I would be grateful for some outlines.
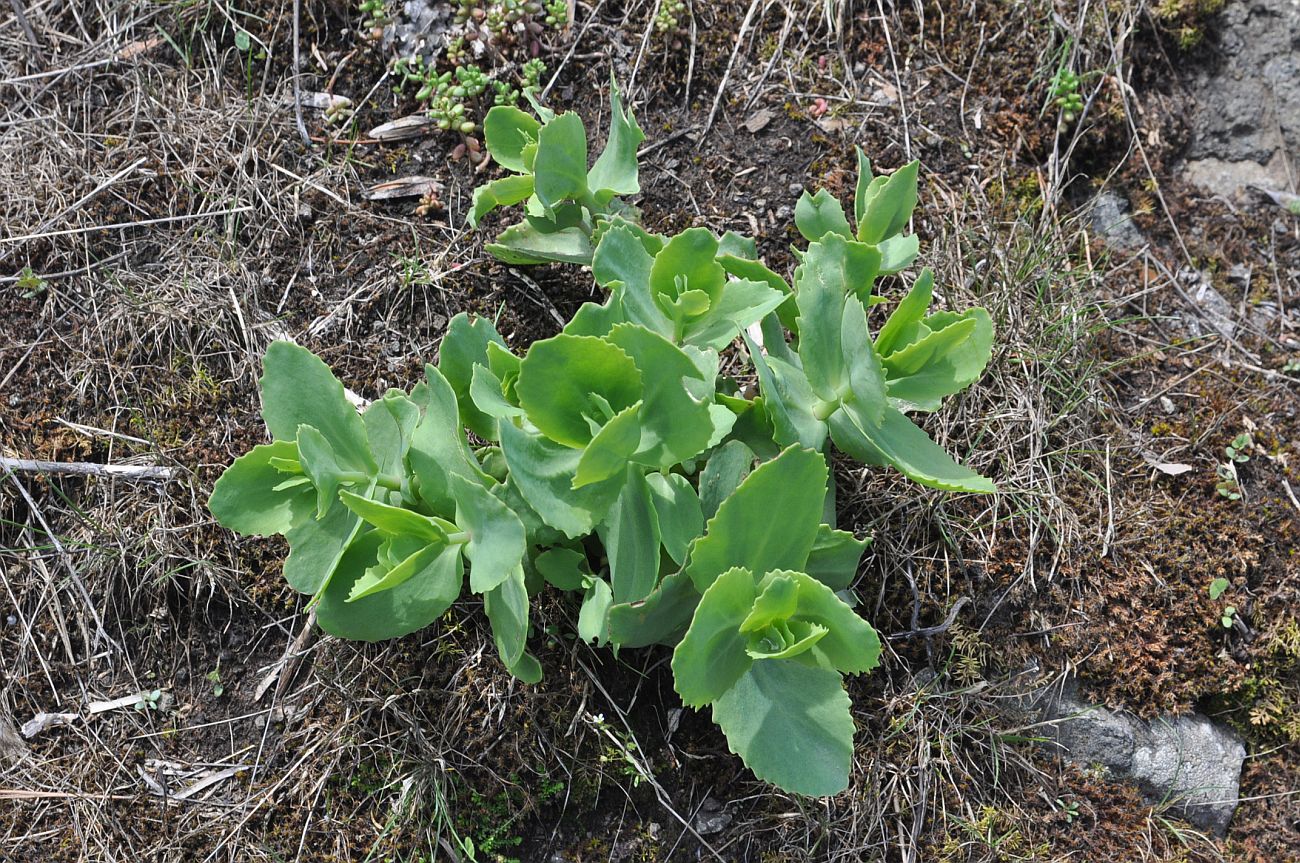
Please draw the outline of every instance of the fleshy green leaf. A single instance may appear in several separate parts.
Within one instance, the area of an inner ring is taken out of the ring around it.
[[[517,516],[480,484],[453,475],[451,479],[453,494],[456,501],[456,524],[471,535],[464,551],[470,562],[470,586],[475,593],[485,593],[494,589],[520,568],[525,551],[525,530]]]
[[[608,612],[613,602],[610,585],[602,579],[593,579],[585,595],[579,612],[578,625],[578,636],[581,641],[593,642],[602,645],[609,640]]]
[[[533,167],[536,197],[548,210],[569,199],[580,199],[587,191],[587,145],[585,129],[579,116],[573,112],[564,112],[543,126],[537,135],[538,145]]]
[[[394,587],[349,603],[346,599],[356,581],[377,563],[377,551],[381,541],[377,533],[372,532],[356,539],[339,564],[337,573],[327,586],[316,609],[318,623],[325,632],[342,638],[372,642],[403,636],[421,629],[437,620],[458,597],[463,579],[459,549],[454,547],[444,549],[432,566]]]
[[[880,642],[875,630],[863,620],[826,585],[803,572],[784,572],[771,577],[787,576],[797,584],[797,604],[792,618],[825,627],[827,634],[817,642],[816,650],[842,673],[863,673],[877,667],[880,651]]]
[[[596,248],[592,263],[593,275],[597,282],[619,296],[622,307],[629,321],[643,326],[665,337],[672,335],[672,324],[659,306],[655,303],[650,290],[650,274],[654,259],[646,250],[643,243],[629,227],[621,224],[607,229]]]
[[[672,664],[675,688],[686,706],[699,707],[719,699],[748,670],[752,662],[745,650],[746,638],[739,628],[755,602],[756,591],[753,573],[742,567],[735,567],[720,574],[703,594],[686,635],[674,650]]]
[[[278,489],[288,476],[270,464],[272,458],[297,459],[297,447],[293,441],[278,441],[268,445],[259,445],[232,463],[216,482],[208,502],[208,508],[222,525],[243,535],[266,536],[287,533],[296,520],[311,516],[316,496],[311,484],[300,484]]]
[[[413,431],[408,460],[419,484],[419,494],[436,512],[448,515],[454,512],[455,505],[450,486],[450,477],[459,476],[481,483],[489,482],[470,450],[462,427],[456,396],[450,384],[434,366],[426,365],[426,393],[428,402],[424,416]]]
[[[855,223],[861,225],[866,216],[866,211],[868,199],[868,190],[873,178],[870,161],[860,147],[854,146],[857,161],[858,173],[855,189]]]
[[[582,452],[520,429],[509,423],[500,426],[502,450],[510,470],[511,481],[517,486],[521,495],[546,523],[571,538],[578,538],[590,533],[596,523],[603,519],[619,493],[623,481],[621,476],[574,490],[572,484]]]
[[[546,582],[559,589],[569,591],[582,589],[589,575],[586,556],[573,549],[560,547],[550,549],[539,554],[532,564],[542,575]]]
[[[691,291],[698,291],[706,295],[705,309],[720,296],[725,280],[725,272],[715,259],[718,251],[718,240],[706,228],[691,228],[671,238],[655,258],[651,268],[650,287],[658,302],[663,303],[665,298],[674,298]]]
[[[381,398],[372,403],[361,416],[366,429],[368,445],[376,461],[380,475],[400,475],[405,473],[405,461],[410,445],[412,435],[421,418],[421,407],[399,390],[390,390]]]
[[[620,603],[632,602],[643,599],[653,590],[658,575],[660,556],[660,538],[649,487],[640,468],[628,466],[622,489],[601,530],[601,537],[608,556],[614,601]]]
[[[496,420],[517,418],[525,416],[525,410],[509,402],[504,395],[502,382],[487,366],[476,365],[473,370],[469,396],[477,409],[487,416]],[[486,440],[498,440],[498,435],[494,427],[492,434],[486,436],[480,435]]]
[[[413,578],[438,579],[440,583],[441,595],[448,599],[448,606],[458,597],[463,580],[461,566],[451,566],[445,556],[448,549],[446,542],[427,545],[405,558],[392,568],[372,567],[353,583],[346,601],[352,603],[369,596],[395,588]]]
[[[752,261],[757,261],[757,248],[755,240],[732,231],[728,230],[720,237],[717,255],[720,263],[727,257]]]
[[[621,474],[626,470],[629,459],[639,446],[642,436],[641,419],[643,403],[637,402],[612,417],[592,439],[583,451],[573,478],[573,488],[577,489]]]
[[[549,232],[542,232],[527,221],[512,226],[501,232],[494,243],[486,244],[485,249],[503,263],[518,265],[529,265],[556,262],[583,264],[591,264],[593,249],[589,237],[579,227],[571,227]]]
[[[840,330],[845,301],[851,295],[865,303],[869,299],[880,257],[874,248],[831,234],[810,245],[803,262],[796,272],[796,299],[799,311],[799,331],[809,336],[800,340],[799,355],[812,388],[824,400],[833,400],[844,392],[847,382]]]
[[[802,569],[813,545],[821,518],[828,472],[824,458],[817,452],[792,446],[751,473],[721,505],[706,527],[706,534],[692,546],[688,571],[697,589],[702,592],[724,571],[739,565],[759,575],[775,569]]]
[[[390,505],[343,490],[339,495],[342,503],[368,523],[384,534],[406,536],[426,542],[441,542],[446,540],[446,521],[441,524],[436,520],[404,508]]]
[[[541,681],[543,675],[540,664],[535,657],[525,651],[514,664],[506,668],[512,675],[523,683],[530,685],[535,685]]]
[[[829,232],[852,240],[853,235],[840,202],[828,190],[823,189],[811,196],[805,191],[797,201],[795,209],[795,219],[796,227],[806,240],[813,242],[819,241]]]
[[[720,254],[718,258],[719,263],[729,275],[739,279],[764,283],[787,298],[777,309],[777,314],[781,324],[797,334],[797,306],[794,300],[792,291],[786,280],[759,261],[732,255]]]
[[[304,471],[311,480],[317,491],[317,518],[322,518],[335,501],[339,486],[343,480],[344,469],[339,463],[330,442],[314,427],[305,424],[299,426],[297,440],[298,460]]]
[[[794,614],[798,601],[798,583],[786,573],[777,572],[769,575],[762,580],[761,587],[750,611],[740,625],[741,632],[748,634],[767,628],[774,623],[786,621]]]
[[[835,591],[844,590],[850,586],[856,574],[861,557],[870,543],[870,539],[858,540],[853,533],[832,529],[829,525],[823,524],[818,527],[818,534],[803,571]]]
[[[700,597],[689,577],[683,570],[666,576],[655,590],[642,601],[612,606],[609,615],[611,641],[623,647],[630,648],[643,647],[655,644],[675,645],[687,630]]]
[[[909,266],[915,259],[919,251],[919,238],[914,234],[907,235],[897,235],[881,242],[877,247],[881,255],[881,261],[879,271],[881,275],[895,274]]]
[[[796,443],[811,449],[821,449],[827,434],[827,425],[813,414],[812,408],[818,399],[814,393],[803,370],[774,356],[766,356],[746,337],[763,396],[763,406],[772,423],[777,444],[787,446]]]
[[[799,620],[792,620],[772,627],[767,630],[750,636],[747,647],[747,655],[756,660],[778,660],[792,658],[810,650],[829,633],[827,628],[822,625]]]
[[[707,381],[690,355],[663,337],[645,328],[624,323],[612,329],[607,340],[631,357],[643,387],[644,406],[640,421],[643,431],[640,447],[636,450],[636,461],[655,467],[666,468],[695,456],[707,447],[712,433],[708,404],[692,396],[691,389],[707,389],[711,381]]]
[[[959,391],[978,379],[990,359],[993,336],[993,323],[985,309],[973,308],[943,328],[934,331],[891,355],[885,362],[889,397],[913,409],[937,410],[942,398]],[[928,322],[937,324],[935,315]]]
[[[957,463],[904,415],[892,407],[886,406],[880,426],[874,426],[857,414],[854,405],[847,403],[830,417],[830,429],[833,442],[844,452],[865,463],[893,466],[911,479],[924,485],[949,491],[986,492],[997,491],[991,480]]]
[[[474,366],[488,366],[487,345],[494,342],[505,348],[505,342],[487,318],[477,317],[472,319],[462,312],[452,318],[439,348],[438,369],[453,389],[462,423],[476,434],[486,439],[493,439],[495,432],[495,421],[476,407],[470,396]]]
[[[484,609],[491,625],[494,641],[503,663],[508,668],[514,666],[523,654],[528,630],[528,598],[522,566],[517,566],[508,574],[506,579],[484,595]]]
[[[482,218],[498,207],[510,206],[524,201],[534,193],[534,177],[530,174],[520,174],[500,178],[479,186],[474,190],[471,210],[468,220],[470,227],[477,227]]]
[[[849,391],[843,397],[856,403],[859,414],[875,424],[880,422],[886,402],[886,382],[880,359],[873,349],[867,325],[866,311],[857,297],[849,297],[845,302],[841,324],[841,344],[844,352]]]
[[[919,161],[913,161],[896,171],[883,183],[877,186],[873,183],[868,189],[875,189],[868,199],[865,214],[858,226],[858,237],[860,241],[874,245],[895,236],[907,225],[917,202],[917,182]]]
[[[613,326],[626,321],[626,315],[622,306],[622,294],[618,292],[611,294],[603,305],[588,301],[583,303],[560,332],[567,335],[603,337],[609,333]]]
[[[922,319],[932,300],[933,284],[933,272],[929,268],[925,268],[904,298],[891,314],[877,336],[874,347],[880,356],[887,356],[911,341],[911,333]]]
[[[593,437],[588,416],[602,425],[612,417],[598,416],[598,404],[590,397],[594,394],[605,399],[615,413],[625,409],[641,399],[642,377],[631,356],[615,345],[598,337],[561,335],[532,344],[521,363],[516,390],[520,405],[537,428],[551,440],[575,448],[585,447]]]
[[[854,725],[849,701],[837,672],[787,659],[754,662],[741,678],[713,704],[713,720],[722,728],[732,752],[738,755],[756,776],[788,791],[815,797],[835,794],[847,788],[853,748]]]
[[[942,361],[948,353],[968,339],[976,328],[976,322],[972,317],[954,322],[938,331],[933,330],[921,338],[882,358],[882,364],[889,377],[899,379],[914,375],[932,365]]]
[[[724,500],[732,494],[753,468],[755,453],[742,442],[733,440],[721,446],[709,459],[700,475],[699,484],[699,494],[703,517],[710,520]]]
[[[684,476],[677,474],[652,473],[646,477],[662,544],[672,559],[679,565],[684,563],[690,543],[703,532],[704,520],[700,500],[695,490]]]
[[[297,522],[285,535],[291,548],[283,568],[284,578],[296,591],[307,594],[317,594],[328,585],[344,554],[360,530],[362,520],[336,499],[321,519],[307,517]],[[366,493],[374,493],[372,484]]]
[[[368,446],[365,427],[360,416],[345,396],[343,386],[324,363],[309,351],[290,342],[276,341],[269,346],[263,359],[264,373],[260,381],[263,404],[263,417],[274,440],[296,441],[299,425],[309,425],[317,429],[329,442],[340,464],[351,470],[373,472],[376,466]]]
[[[536,118],[513,106],[495,106],[487,113],[483,123],[484,138],[489,151],[495,161],[506,169],[519,173],[526,171],[522,151],[526,144],[537,141],[541,124]]]
[[[637,152],[645,137],[631,112],[624,109],[616,83],[611,79],[610,99],[611,109],[608,140],[605,147],[588,174],[587,186],[594,192],[607,192],[616,195],[631,195],[639,192]]]
[[[693,345],[722,350],[735,339],[739,331],[756,323],[785,302],[785,295],[763,282],[740,280],[728,280],[725,285],[718,300],[709,307],[701,319],[690,322],[685,328],[683,334],[686,342]]]

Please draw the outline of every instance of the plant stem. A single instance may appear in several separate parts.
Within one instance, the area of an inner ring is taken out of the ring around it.
[[[826,421],[840,406],[840,402],[837,400],[826,401],[822,400],[818,400],[814,403],[813,410],[813,414],[815,418],[821,421]]]

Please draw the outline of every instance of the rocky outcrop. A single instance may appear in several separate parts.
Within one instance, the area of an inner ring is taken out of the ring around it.
[[[1187,173],[1190,180],[1212,192],[1227,195],[1240,194],[1244,186],[1253,185],[1283,189],[1291,187],[1287,161],[1294,171],[1300,152],[1300,51],[1300,6],[1293,0],[1234,0],[1226,5],[1215,25],[1217,54],[1222,60],[1199,75],[1193,86],[1195,108],[1190,124],[1194,134],[1188,153]]]

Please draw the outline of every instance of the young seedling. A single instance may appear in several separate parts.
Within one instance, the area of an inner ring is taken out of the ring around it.
[[[1232,629],[1235,623],[1237,611],[1236,606],[1229,605],[1224,607],[1220,620],[1221,625],[1226,629]]]
[[[141,693],[139,701],[135,705],[135,709],[139,712],[144,713],[161,710],[161,706],[162,690],[154,690]]]
[[[212,684],[212,695],[215,697],[221,697],[224,693],[224,686],[222,682],[218,663],[217,667],[205,675],[205,679]]]
[[[1250,458],[1250,453],[1254,446],[1251,434],[1243,432],[1235,437],[1225,448],[1224,453],[1229,460],[1239,464],[1248,462]]]
[[[1225,499],[1236,501],[1242,498],[1241,490],[1234,463],[1230,461],[1216,466],[1216,492]]]

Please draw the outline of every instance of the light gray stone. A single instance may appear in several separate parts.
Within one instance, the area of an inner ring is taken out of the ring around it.
[[[1285,153],[1293,159],[1300,153],[1300,51],[1300,4],[1295,0],[1232,0],[1210,27],[1218,63],[1207,65],[1192,87],[1195,105],[1190,123],[1194,136],[1188,151],[1190,180],[1217,194],[1241,196],[1247,184],[1288,188]]]
[[[1107,190],[1099,193],[1093,200],[1088,214],[1091,230],[1105,240],[1108,245],[1119,251],[1130,251],[1138,249],[1146,245],[1146,240],[1132,219],[1128,202],[1116,193]]]
[[[1235,731],[1200,714],[1162,717],[1148,723],[1127,713],[1088,703],[1078,698],[1076,686],[1071,682],[1061,689],[1034,692],[1020,702],[1050,729],[1047,742],[1071,762],[1101,767],[1117,777],[1135,783],[1151,805],[1164,805],[1197,826],[1223,836],[1236,808],[1245,746]]]

